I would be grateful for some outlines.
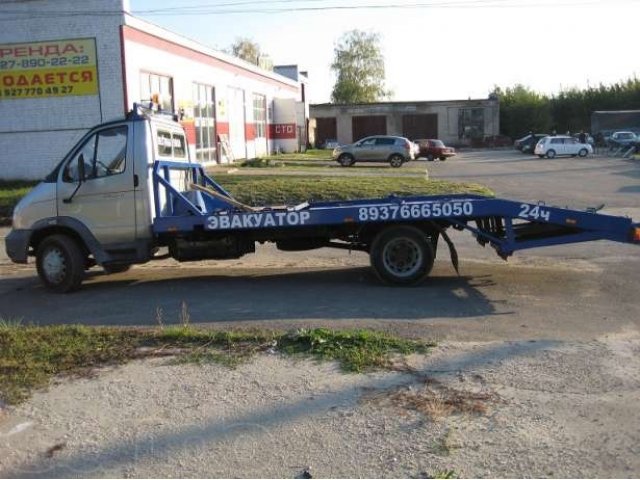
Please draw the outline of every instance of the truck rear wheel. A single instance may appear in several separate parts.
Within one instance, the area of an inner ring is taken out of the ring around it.
[[[434,262],[435,256],[432,244],[423,232],[416,228],[408,226],[392,226],[383,230],[375,237],[370,250],[370,258],[371,264],[379,278],[386,283],[396,285],[411,285],[419,282],[430,273]]]
[[[79,288],[84,277],[85,257],[81,249],[75,241],[69,237],[64,235],[53,235],[44,239],[37,248],[36,259],[36,266],[39,277],[47,289],[59,293],[65,293],[70,292]]]

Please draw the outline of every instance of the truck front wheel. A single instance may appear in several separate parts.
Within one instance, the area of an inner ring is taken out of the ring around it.
[[[65,293],[70,292],[79,288],[84,277],[85,258],[83,253],[77,243],[69,237],[64,235],[53,235],[44,239],[37,248],[36,257],[36,264],[38,275],[46,288],[57,293]]]
[[[434,263],[435,255],[432,245],[425,233],[416,228],[408,226],[393,226],[383,230],[375,237],[370,250],[370,260],[373,268],[380,279],[386,283],[396,285],[411,285],[419,282],[430,273]]]

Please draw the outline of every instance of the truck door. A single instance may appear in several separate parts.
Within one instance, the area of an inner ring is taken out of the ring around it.
[[[103,246],[121,247],[136,240],[136,227],[133,146],[131,127],[125,124],[107,126],[96,131],[79,146],[60,172],[57,187],[57,202],[58,216],[71,217],[83,223]],[[78,188],[79,177],[78,164],[80,158],[84,164],[84,179]]]

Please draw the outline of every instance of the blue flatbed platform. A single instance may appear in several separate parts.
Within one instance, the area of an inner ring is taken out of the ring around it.
[[[311,200],[298,205],[253,207],[240,203],[205,173],[199,164],[155,162],[153,175],[155,214],[153,229],[159,244],[169,246],[169,255],[180,261],[237,258],[255,251],[255,243],[274,242],[279,250],[302,251],[325,247],[364,251],[369,254],[373,269],[382,282],[394,285],[413,285],[425,278],[432,270],[440,238],[447,244],[453,266],[458,272],[458,254],[447,232],[449,228],[471,231],[480,245],[489,245],[505,260],[518,250],[599,240],[640,244],[640,225],[625,217],[600,214],[594,208],[584,211],[476,195],[390,196],[383,198],[315,202]],[[188,188],[179,192],[171,183],[171,173],[174,169],[186,173]]]
[[[168,209],[154,219],[153,228],[156,233],[176,235],[198,231],[223,233],[260,232],[268,238],[269,232],[278,231],[280,235],[285,231],[310,230],[320,227],[350,226],[352,230],[367,226],[387,224],[435,224],[441,228],[452,227],[471,231],[481,243],[490,243],[502,257],[507,257],[517,250],[597,240],[608,240],[625,243],[640,243],[640,224],[633,222],[630,218],[600,214],[592,210],[582,211],[546,205],[542,203],[534,204],[484,196],[462,194],[401,197],[392,195],[385,198],[313,202],[290,206],[249,207],[238,203],[220,186],[205,174],[201,165],[158,161],[154,166],[154,187],[156,211],[161,211],[159,200],[161,190],[165,190],[171,199]],[[168,180],[170,171],[175,169],[190,171],[195,189],[187,192],[178,192]]]

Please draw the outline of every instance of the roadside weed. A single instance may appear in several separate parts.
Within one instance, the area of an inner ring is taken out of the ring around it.
[[[305,354],[324,360],[333,360],[338,361],[344,371],[361,372],[369,368],[387,368],[392,366],[392,356],[396,354],[405,355],[411,353],[424,353],[435,344],[399,338],[380,332],[368,330],[332,330],[321,328],[314,329],[301,329],[284,335],[279,342],[279,346],[285,353],[294,354]]]
[[[454,479],[459,478],[454,470],[440,470],[435,472],[431,478],[436,479]]]
[[[74,325],[48,326],[22,326],[19,321],[1,319],[0,324],[0,399],[8,403],[18,403],[26,399],[33,389],[45,387],[52,376],[63,374],[70,375],[83,375],[100,366],[121,364],[131,360],[149,357],[172,357],[178,363],[217,363],[233,367],[261,352],[302,355],[322,360],[337,361],[344,371],[357,372],[379,368],[393,368],[393,356],[425,352],[434,344],[405,339],[374,331],[355,330],[303,329],[288,333],[260,330],[235,330],[225,331],[201,329],[192,326],[186,302],[182,302],[179,315],[180,325],[163,326],[161,309],[155,311],[159,327],[154,329],[116,328],[98,328]]]

